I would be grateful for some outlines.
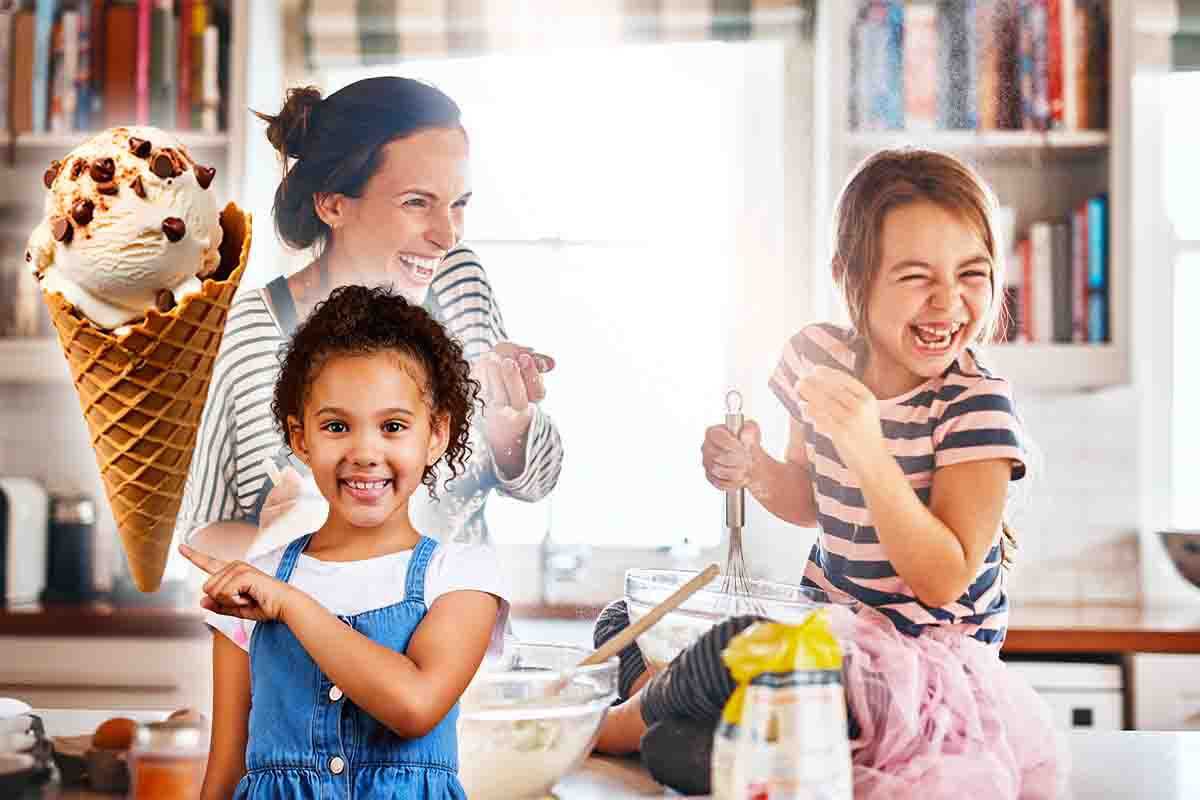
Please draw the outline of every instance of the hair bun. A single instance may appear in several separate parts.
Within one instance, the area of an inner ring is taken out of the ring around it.
[[[284,106],[276,116],[258,115],[268,123],[266,134],[272,146],[284,156],[290,158],[301,158],[305,148],[305,144],[314,122],[312,116],[322,101],[321,91],[313,86],[289,88]]]

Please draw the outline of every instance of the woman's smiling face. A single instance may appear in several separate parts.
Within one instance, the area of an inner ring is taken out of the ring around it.
[[[390,521],[408,521],[408,499],[421,485],[424,471],[441,457],[447,447],[447,420],[435,420],[431,413],[423,368],[414,359],[392,351],[360,355],[331,357],[321,366],[306,395],[302,425],[289,420],[293,450],[308,464],[320,491],[330,504],[330,521],[339,520],[355,528],[376,528]]]
[[[397,291],[420,302],[444,256],[457,244],[463,233],[465,209],[470,196],[468,145],[465,133],[459,128],[429,128],[383,145],[380,164],[357,198],[340,195],[316,199],[323,218],[333,229],[330,247],[341,272],[334,283],[389,284]]]
[[[897,396],[944,372],[968,344],[976,340],[987,321],[993,299],[991,258],[979,231],[959,215],[932,202],[907,203],[886,213],[881,233],[881,257],[867,303],[867,323],[870,354],[867,371],[868,384],[881,397]]]

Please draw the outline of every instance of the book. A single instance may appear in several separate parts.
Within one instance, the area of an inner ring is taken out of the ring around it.
[[[219,129],[219,103],[220,99],[218,77],[219,66],[218,61],[219,33],[215,25],[209,25],[205,30],[203,56],[204,65],[203,100],[200,129],[207,133],[216,133]]]
[[[0,131],[5,131],[9,129],[10,114],[10,97],[13,59],[14,53],[12,43],[14,32],[14,20],[16,9],[11,0],[0,0],[0,68],[0,126]]]
[[[1072,341],[1073,314],[1072,303],[1073,293],[1071,249],[1071,226],[1065,221],[1055,221],[1051,227],[1051,252],[1053,299],[1053,341],[1059,343],[1068,343]]]
[[[150,104],[150,124],[169,131],[176,127],[175,120],[176,102],[175,71],[177,60],[175,37],[175,25],[172,0],[155,0],[151,21]]]
[[[1047,26],[1046,34],[1047,46],[1047,90],[1048,96],[1049,128],[1060,129],[1064,126],[1063,71],[1063,61],[1064,55],[1061,14],[1063,4],[1067,0],[1046,0]]]
[[[937,9],[934,5],[909,0],[904,8],[903,35],[904,116],[908,130],[930,130],[936,127],[938,120],[938,44]]]
[[[205,37],[208,24],[208,0],[193,0],[191,22],[191,55],[192,59],[191,76],[191,116],[190,127],[198,130],[203,128],[205,57]]]
[[[1020,127],[1020,87],[1018,71],[1018,20],[1015,0],[977,0],[978,76],[979,128],[985,130],[1016,129]]]
[[[104,67],[103,80],[104,114],[106,127],[132,124],[137,122],[137,97],[136,92],[137,64],[138,10],[134,4],[113,4],[108,5],[105,12],[104,35]]]
[[[1088,238],[1086,205],[1081,205],[1072,210],[1070,220],[1072,244],[1071,250],[1072,322],[1071,342],[1080,343],[1088,341],[1087,308],[1087,246]]]
[[[49,124],[49,104],[52,87],[51,82],[51,65],[53,41],[53,29],[57,4],[56,0],[36,0],[35,13],[35,29],[33,45],[33,60],[32,83],[27,85],[32,95],[32,129],[34,133],[42,134],[47,132]]]
[[[978,127],[977,75],[979,62],[977,51],[976,21],[977,13],[975,0],[938,0],[937,11],[938,52],[937,94],[938,128],[951,130],[964,129],[971,130]]]
[[[1030,326],[1030,340],[1036,342],[1049,342],[1053,340],[1054,330],[1054,306],[1052,229],[1049,222],[1035,222],[1030,227],[1029,232],[1032,284],[1029,291],[1031,325]]]
[[[140,125],[150,124],[150,93],[153,5],[155,0],[137,0],[136,74],[135,92],[136,106],[136,122]]]
[[[191,114],[192,96],[191,86],[192,54],[192,38],[191,31],[193,11],[192,4],[193,0],[180,0],[177,24],[177,44],[178,56],[176,66],[176,129],[186,129],[192,126]]]
[[[75,129],[78,97],[77,92],[77,81],[79,58],[80,19],[78,11],[64,11],[61,20],[61,27],[63,59],[58,84],[58,90],[61,94],[60,122],[60,131],[69,131]]]
[[[1108,342],[1109,257],[1108,250],[1108,204],[1106,195],[1102,194],[1091,198],[1087,202],[1088,247],[1087,256],[1088,270],[1087,275],[1088,309],[1088,342]]]
[[[81,0],[78,5],[77,59],[74,74],[74,89],[75,103],[73,119],[71,121],[72,129],[78,131],[86,131],[90,129],[91,96],[92,22],[93,4],[91,0]]]
[[[104,96],[103,85],[106,60],[105,51],[105,36],[106,0],[91,0],[90,31],[90,50],[88,84],[88,92],[89,108],[87,112],[87,124],[84,129],[102,128],[104,119]],[[89,0],[82,0],[85,4]]]
[[[14,54],[10,98],[10,130],[17,134],[31,133],[33,129],[33,94],[30,88],[33,82],[34,60],[28,57],[17,57],[18,53],[31,53],[35,50],[36,30],[36,19],[34,13],[28,10],[21,10],[14,15],[12,44]]]
[[[47,109],[47,130],[58,133],[66,131],[66,122],[63,116],[65,99],[65,91],[63,26],[61,18],[56,20],[51,29],[51,40],[48,88],[49,97]]]
[[[1017,261],[1019,265],[1020,279],[1019,305],[1021,309],[1017,340],[1024,342],[1033,342],[1036,335],[1036,322],[1034,318],[1032,294],[1035,280],[1031,241],[1029,237],[1018,241],[1017,250]]]
[[[903,81],[903,7],[900,0],[865,0],[853,29],[857,62],[854,70],[856,83],[853,89],[857,106],[856,120],[860,129],[871,130],[899,130],[905,128]]]

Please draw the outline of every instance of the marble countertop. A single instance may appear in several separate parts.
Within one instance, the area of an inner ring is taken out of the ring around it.
[[[1080,800],[1132,798],[1152,798],[1156,800],[1182,800],[1200,797],[1200,732],[1129,732],[1072,732],[1068,734],[1072,760],[1070,797]],[[635,759],[592,757],[578,770],[559,783],[553,791],[557,800],[631,800],[635,798],[678,796],[653,781]],[[123,715],[146,721],[164,718],[165,712],[149,711],[61,710],[37,710],[43,720],[47,733],[52,736],[78,735],[92,732],[99,723],[112,716]],[[69,790],[46,796],[62,800],[113,800],[115,796],[77,790]]]

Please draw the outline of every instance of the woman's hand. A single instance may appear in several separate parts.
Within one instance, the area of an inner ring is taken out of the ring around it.
[[[880,457],[891,458],[882,435],[878,402],[875,396],[866,386],[849,374],[820,365],[812,373],[799,381],[796,390],[806,402],[808,416],[820,431],[829,436],[842,460],[861,479]]]
[[[716,488],[726,491],[744,488],[751,484],[758,453],[762,452],[760,427],[752,420],[746,420],[737,438],[723,424],[707,428],[701,450],[706,479]]]
[[[185,544],[180,544],[179,549],[182,555],[210,576],[202,588],[206,596],[201,601],[202,607],[219,614],[260,622],[281,620],[286,609],[296,590],[288,584],[273,577],[242,561],[224,561],[194,550]]]
[[[495,461],[503,474],[510,479],[524,472],[526,438],[532,420],[534,404],[542,400],[546,395],[542,374],[551,371],[555,365],[553,358],[510,342],[500,342],[489,352],[480,357],[475,364],[475,376],[481,383],[484,406],[485,433]]]

